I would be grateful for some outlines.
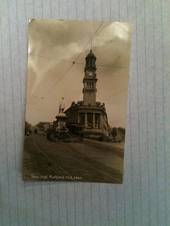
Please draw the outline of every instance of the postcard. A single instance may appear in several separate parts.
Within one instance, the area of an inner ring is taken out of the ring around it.
[[[84,21],[77,21],[41,19],[30,19],[28,30],[28,64],[24,140],[23,163],[23,179],[33,181],[75,181],[88,182],[119,183],[123,183],[123,169],[126,120],[129,70],[131,39],[131,26],[127,23],[120,22]]]

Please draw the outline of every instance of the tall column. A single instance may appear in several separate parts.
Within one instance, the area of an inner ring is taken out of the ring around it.
[[[87,113],[85,113],[85,128],[87,128]]]
[[[103,124],[102,115],[100,113],[99,118],[99,128],[102,129],[103,128]]]
[[[93,128],[95,128],[95,113],[93,113]]]
[[[78,121],[77,121],[79,125],[80,121],[80,113],[78,111]]]

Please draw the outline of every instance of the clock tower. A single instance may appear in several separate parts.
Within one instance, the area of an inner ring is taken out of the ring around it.
[[[83,135],[83,137],[95,139],[103,139],[104,137],[108,137],[110,133],[110,127],[108,121],[105,105],[105,104],[98,101],[96,103],[96,91],[97,93],[96,85],[97,81],[96,74],[97,67],[96,69],[96,57],[93,52],[94,51],[90,50],[85,59],[84,75],[83,82],[83,100],[77,102],[72,102],[71,106],[66,110],[63,112],[66,114],[67,118],[66,123],[67,127],[71,132],[76,134]]]
[[[85,73],[83,81],[83,99],[84,105],[90,105],[92,106],[96,104],[96,91],[97,93],[96,84],[97,80],[96,75],[96,58],[91,49],[90,51],[86,57],[86,59],[85,57],[86,62],[84,70]]]

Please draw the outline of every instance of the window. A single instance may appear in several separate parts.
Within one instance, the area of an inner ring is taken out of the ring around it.
[[[87,113],[87,124],[88,128],[93,128],[93,113]]]
[[[80,120],[79,121],[81,125],[85,125],[85,114],[83,113],[79,113],[79,118]]]
[[[101,114],[97,113],[95,115],[95,128],[100,128],[100,115]]]

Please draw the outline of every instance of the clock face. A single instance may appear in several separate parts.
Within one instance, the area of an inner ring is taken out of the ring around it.
[[[89,76],[93,76],[93,73],[91,71],[87,71],[87,75]]]

